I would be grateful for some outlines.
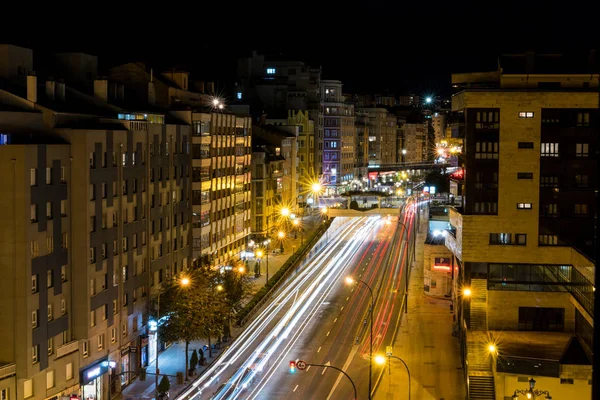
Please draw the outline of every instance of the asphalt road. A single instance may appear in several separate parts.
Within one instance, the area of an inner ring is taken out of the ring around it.
[[[260,399],[354,399],[353,387],[347,377],[332,369],[312,365],[305,371],[289,372],[289,360],[301,359],[309,364],[330,364],[344,370],[354,381],[360,399],[368,399],[369,353],[369,306],[371,301],[369,290],[361,282],[350,288],[341,283],[324,301],[312,321],[305,335],[289,353],[288,362],[280,367],[255,398]],[[395,217],[390,223],[382,223],[366,238],[360,249],[347,264],[346,273],[365,282],[372,288],[376,304],[374,311],[373,354],[385,352],[385,346],[391,344],[401,313],[406,284],[404,270],[408,251],[412,252],[412,247],[403,242],[408,238]],[[374,388],[383,368],[374,364],[372,383]],[[411,230],[412,217],[403,215],[401,221]]]
[[[406,234],[397,217],[389,218],[370,217],[349,219],[334,232],[329,232],[327,246],[312,256],[311,260],[280,289],[214,364],[179,399],[350,399],[354,397],[352,387],[348,380],[337,371],[311,366],[305,371],[290,372],[289,361],[301,359],[310,364],[330,364],[343,369],[352,377],[357,387],[359,399],[367,398],[369,357],[369,291],[363,283],[347,286],[343,278],[350,275],[373,288],[375,300],[373,338],[374,353],[388,345],[396,330],[404,293],[404,262],[410,247],[405,244]],[[383,369],[373,366],[373,386]],[[410,228],[412,219],[402,214],[401,221]]]

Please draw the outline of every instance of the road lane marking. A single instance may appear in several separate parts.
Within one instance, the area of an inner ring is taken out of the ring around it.
[[[353,346],[353,350],[350,353],[343,367],[342,366],[342,370],[346,371],[355,355],[358,351],[359,346]],[[333,394],[340,382],[343,377],[343,373],[339,373],[336,381],[329,394],[326,399],[326,400],[330,400],[331,399]],[[385,368],[381,370],[384,372]]]
[[[337,316],[334,321],[334,323],[338,320]]]
[[[317,351],[317,353],[320,352],[321,348],[320,346]]]
[[[296,385],[294,389],[293,390],[294,393],[297,389],[299,385]]]
[[[349,297],[347,297],[346,299],[348,302],[349,298]]]
[[[307,372],[309,370],[311,366],[309,365],[306,370]]]
[[[343,305],[340,310],[341,312],[344,308],[344,307]]]
[[[326,336],[328,337],[330,333],[330,332],[329,330]]]

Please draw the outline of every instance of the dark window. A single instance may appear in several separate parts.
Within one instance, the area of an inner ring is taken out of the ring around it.
[[[557,89],[561,88],[561,83],[559,82],[538,82],[538,88],[543,89]]]
[[[534,147],[534,146],[533,142],[518,142],[518,148],[523,149],[533,149]]]
[[[540,179],[540,186],[543,187],[558,187],[558,177],[556,176],[542,176]]]
[[[511,243],[511,234],[509,233],[490,233],[489,236],[489,244],[492,245],[510,245]]]
[[[519,320],[518,329],[528,331],[556,331],[560,332],[564,331],[564,308],[552,308],[530,307],[519,307]]]
[[[575,174],[575,185],[578,187],[583,188],[588,186],[588,175],[581,174],[577,174],[576,176]]]
[[[517,178],[520,179],[533,179],[533,173],[527,172],[518,172],[517,174]]]

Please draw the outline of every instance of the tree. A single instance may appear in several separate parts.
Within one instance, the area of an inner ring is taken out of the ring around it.
[[[167,376],[163,375],[163,376],[160,381],[158,387],[158,392],[161,397],[164,397],[168,392],[170,388],[170,382]]]
[[[239,266],[237,269],[227,271],[222,277],[222,283],[224,290],[224,304],[226,309],[227,317],[226,324],[224,328],[224,334],[229,337],[231,333],[231,321],[240,310],[242,309],[245,302],[251,295],[253,291],[253,284],[245,269],[241,270]]]
[[[214,326],[222,326],[223,312],[224,308],[221,296],[215,296],[215,289],[218,282],[219,274],[208,266],[200,265],[190,269],[184,273],[175,276],[164,284],[161,293],[161,311],[166,317],[159,327],[160,340],[172,342],[183,341],[185,345],[185,368],[187,381],[189,343],[195,340],[208,338],[210,344],[210,332],[214,331]]]

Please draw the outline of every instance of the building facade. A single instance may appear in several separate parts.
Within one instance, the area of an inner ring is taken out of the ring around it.
[[[463,154],[458,158],[462,170],[454,175],[455,184],[461,188],[461,205],[450,210],[450,233],[445,240],[454,257],[453,268],[457,277],[456,300],[459,307],[459,327],[461,331],[472,391],[483,390],[497,396],[508,396],[525,385],[529,376],[539,376],[554,396],[564,395],[590,397],[590,390],[593,313],[593,232],[595,209],[594,189],[596,185],[596,137],[593,132],[598,129],[598,73],[565,74],[543,57],[528,55],[523,57],[523,68],[503,57],[500,71],[453,75],[453,84],[461,90],[453,96],[452,109],[464,117],[455,126],[464,136]],[[496,341],[498,351],[489,355],[489,341]],[[539,62],[543,72],[531,67]],[[469,288],[468,299],[463,288]]]
[[[29,249],[33,270],[22,272],[30,275],[24,294],[32,292],[32,285],[44,284],[43,296],[37,293],[39,307],[46,309],[48,323],[30,313],[34,339],[28,348],[26,359],[16,357],[16,373],[15,398],[41,398],[76,395],[90,399],[107,399],[114,395],[156,357],[156,335],[149,327],[150,317],[156,317],[150,299],[162,281],[190,265],[191,223],[190,126],[176,121],[150,104],[132,101],[125,107],[123,84],[102,79],[79,82],[83,77],[96,76],[86,72],[95,65],[91,56],[79,57],[72,54],[62,58],[61,71],[72,72],[79,84],[89,92],[81,92],[57,79],[32,75],[6,76],[8,84],[2,91],[2,106],[20,107],[29,114],[16,113],[3,118],[4,130],[20,135],[31,142],[31,135],[41,138],[60,138],[67,148],[62,155],[39,146],[28,155],[31,190],[31,216],[38,215],[38,233],[46,232],[45,251],[39,251],[41,237],[31,239]],[[16,49],[22,55],[8,59],[18,63],[34,58],[30,49]],[[22,71],[31,71],[31,65],[19,65]],[[33,328],[34,318],[38,318],[39,328]],[[44,385],[41,376],[43,368],[46,380]]]
[[[323,104],[323,168],[323,181],[330,192],[338,192],[343,185],[347,185],[354,179],[355,143],[356,137],[354,119],[354,106],[345,102],[342,92],[342,82],[333,80],[322,80],[321,85]]]

